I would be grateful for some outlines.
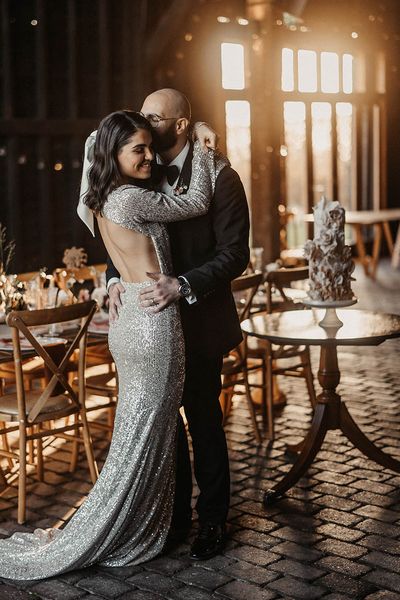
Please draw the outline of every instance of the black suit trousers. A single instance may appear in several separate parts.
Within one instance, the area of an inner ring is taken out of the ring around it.
[[[230,485],[229,462],[225,434],[222,424],[222,414],[220,403],[222,356],[212,358],[190,352],[186,359],[186,376],[182,402],[193,446],[194,472],[200,492],[196,505],[196,509],[200,522],[225,523],[229,508]],[[173,518],[173,525],[178,526],[191,517],[192,477],[187,435],[182,417],[179,415],[178,433],[176,489]]]

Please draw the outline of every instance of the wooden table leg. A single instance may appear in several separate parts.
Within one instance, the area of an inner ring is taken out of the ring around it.
[[[300,452],[290,470],[279,483],[265,493],[264,498],[264,504],[269,505],[278,499],[294,485],[306,472],[320,449],[328,430],[339,428],[340,397],[334,392],[340,380],[340,373],[338,366],[336,344],[327,346],[321,346],[320,365],[318,373],[318,378],[323,390],[317,397],[317,403],[310,429],[303,442],[298,445]]]
[[[369,458],[385,468],[398,472],[400,472],[400,461],[395,459],[377,447],[360,429],[351,416],[345,404],[342,402],[340,409],[340,427],[342,431],[353,444],[357,448]]]
[[[382,223],[383,229],[384,234],[388,248],[391,257],[393,254],[394,248],[394,244],[389,222],[386,221]]]
[[[340,374],[337,357],[337,348],[334,344],[321,346],[320,362],[318,377],[323,391],[317,396],[317,404],[309,432],[301,443],[297,445],[299,453],[292,467],[282,480],[271,489],[266,491],[264,497],[264,505],[269,505],[273,503],[289,490],[306,472],[321,447],[327,431],[338,429],[351,441],[356,448],[360,450],[369,458],[386,468],[400,473],[400,462],[381,450],[371,441],[363,433],[350,415],[346,406],[335,391],[340,381]]]
[[[382,225],[383,224],[379,223],[374,225],[374,237],[372,255],[370,263],[370,274],[371,278],[375,279],[380,253],[382,237]]]
[[[400,266],[400,224],[399,224],[394,245],[392,256],[392,268],[396,268]]]
[[[353,226],[355,230],[356,236],[356,245],[359,258],[364,270],[365,275],[369,277],[369,261],[367,255],[362,233],[362,226],[359,224],[354,224]]]

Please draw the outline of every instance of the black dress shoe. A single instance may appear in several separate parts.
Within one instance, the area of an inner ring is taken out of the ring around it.
[[[225,525],[218,525],[207,523],[202,523],[196,537],[191,547],[190,558],[193,560],[206,560],[220,553],[225,543]]]

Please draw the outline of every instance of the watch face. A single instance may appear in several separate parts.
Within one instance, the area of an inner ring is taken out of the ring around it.
[[[182,296],[186,296],[190,295],[191,291],[189,284],[185,283],[184,283],[180,286],[179,291]]]

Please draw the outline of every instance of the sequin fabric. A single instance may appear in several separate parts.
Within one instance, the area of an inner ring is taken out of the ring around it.
[[[109,345],[118,371],[119,395],[113,435],[107,459],[96,483],[82,505],[63,529],[36,530],[32,533],[16,533],[8,539],[0,540],[0,577],[21,580],[42,579],[96,563],[108,567],[134,565],[151,559],[161,551],[166,539],[172,512],[174,487],[177,414],[181,399],[184,380],[184,346],[178,307],[175,303],[156,315],[139,306],[139,291],[150,283],[123,283],[126,290],[117,321],[110,326]],[[168,236],[162,222],[189,218],[206,212],[213,194],[217,174],[227,163],[226,159],[210,152],[206,155],[197,146],[194,151],[192,180],[188,195],[171,197],[132,186],[122,186],[109,195],[104,212],[107,218],[129,229],[140,231],[153,239],[162,272],[170,273],[171,265]]]

